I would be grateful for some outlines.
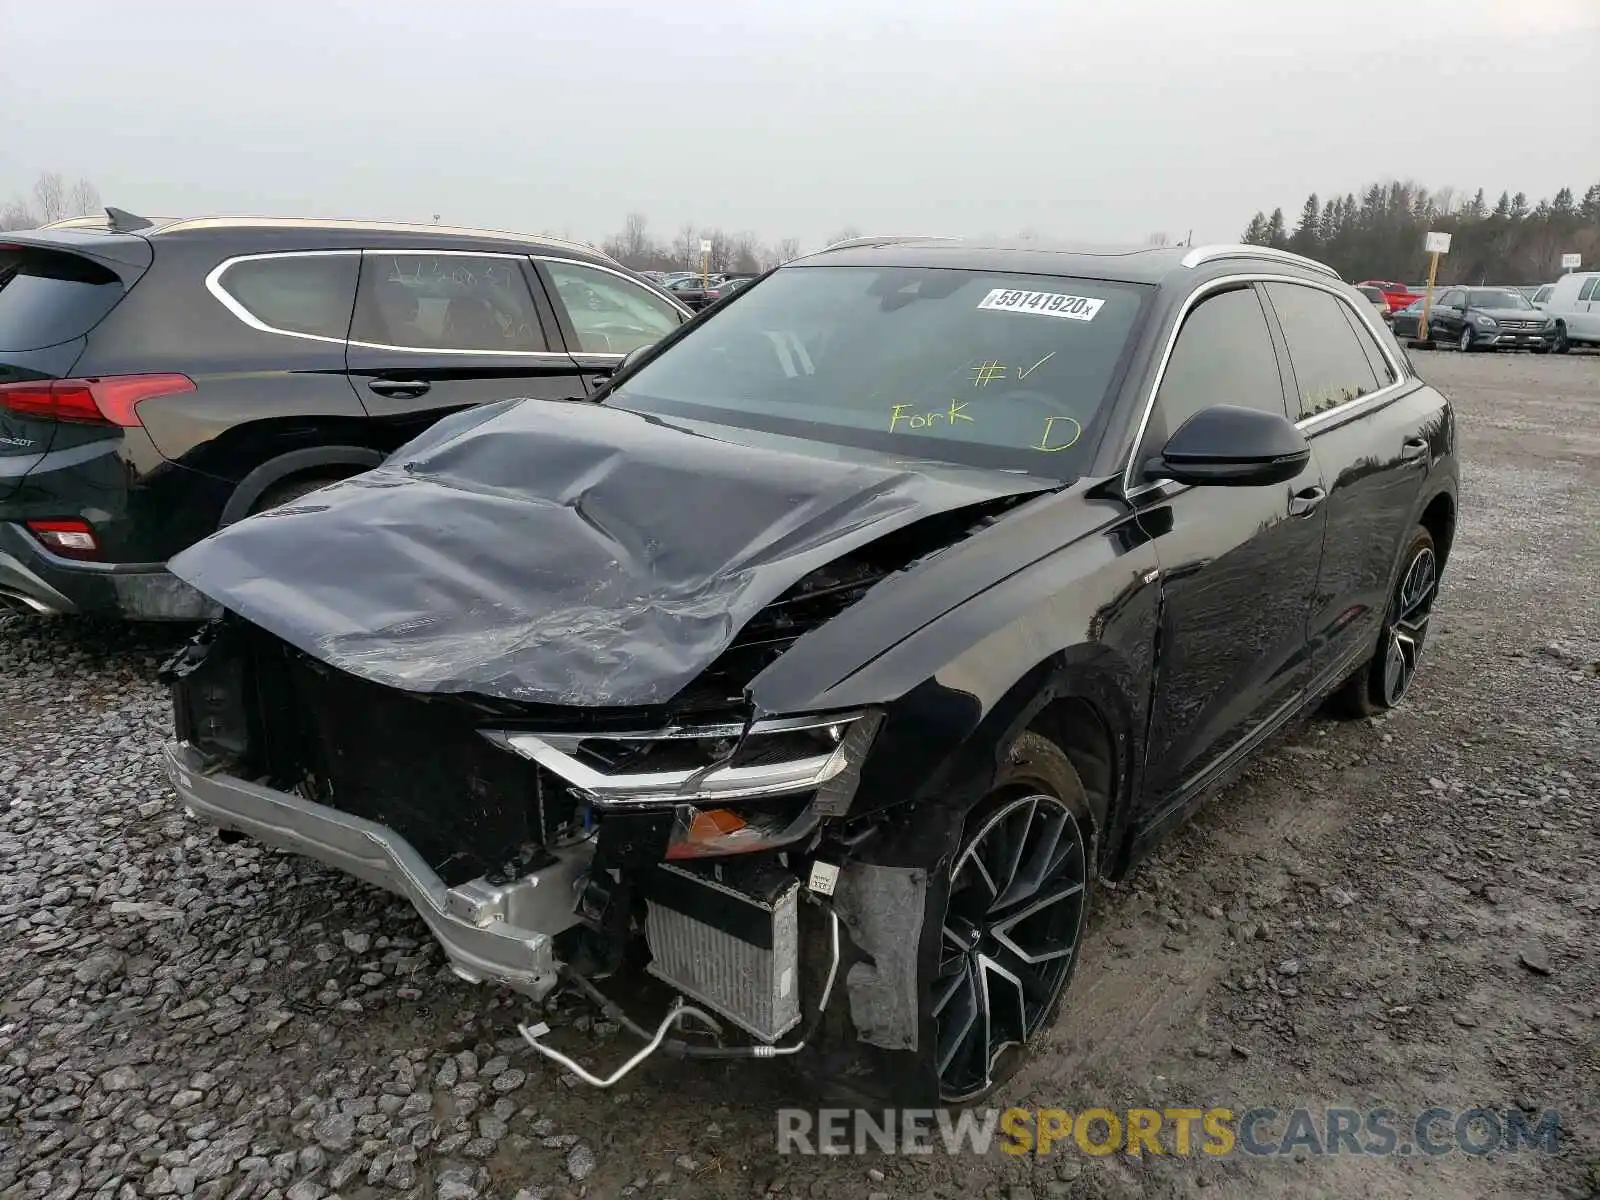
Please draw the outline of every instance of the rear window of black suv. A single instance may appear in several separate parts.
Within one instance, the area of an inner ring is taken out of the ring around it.
[[[806,266],[782,270],[754,286],[632,375],[607,402],[632,411],[667,414],[913,457],[1066,478],[1077,474],[1096,441],[1109,394],[1125,363],[1134,331],[1154,288],[1130,283],[961,269],[878,266]]]
[[[0,244],[0,352],[35,350],[67,342],[86,334],[123,298],[125,286],[113,271],[78,255],[50,250]]]

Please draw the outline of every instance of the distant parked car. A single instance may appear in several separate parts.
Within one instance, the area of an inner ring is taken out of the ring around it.
[[[604,255],[577,244],[502,232],[413,225],[258,218],[157,221],[110,209],[107,216],[0,235],[0,604],[46,614],[113,613],[140,619],[193,619],[210,606],[164,570],[167,559],[224,526],[369,469],[448,412],[518,396],[554,401],[584,397],[631,352],[676,329],[692,315],[686,307]]]
[[[708,290],[706,307],[726,299],[742,288],[754,282],[756,276],[729,276],[718,287]]]
[[[1387,295],[1375,285],[1365,284],[1356,286],[1357,291],[1371,303],[1382,319],[1389,320],[1392,312]]]
[[[1435,340],[1453,343],[1461,351],[1527,349],[1537,353],[1547,353],[1553,338],[1555,324],[1547,315],[1536,310],[1526,298],[1512,288],[1468,288],[1453,287],[1445,290],[1437,299],[1429,316],[1430,336]]]
[[[1367,280],[1357,284],[1357,288],[1373,287],[1379,290],[1386,298],[1390,311],[1394,312],[1407,306],[1420,298],[1420,290],[1413,290],[1406,285],[1395,281]]]
[[[1388,318],[1394,336],[1399,340],[1414,339],[1418,337],[1421,318],[1425,300],[1420,298],[1409,305],[1390,314]]]
[[[1546,284],[1537,288],[1530,297],[1530,301],[1534,306],[1542,311],[1546,309],[1547,302],[1554,288],[1555,284]]]
[[[673,291],[680,301],[696,311],[709,307],[735,288],[729,286],[734,277],[744,282],[749,282],[751,276],[742,276],[712,275],[703,287],[698,278],[683,283]]]
[[[1544,304],[1544,311],[1553,321],[1552,348],[1558,353],[1565,353],[1574,345],[1600,346],[1600,272],[1572,272],[1553,283]]]

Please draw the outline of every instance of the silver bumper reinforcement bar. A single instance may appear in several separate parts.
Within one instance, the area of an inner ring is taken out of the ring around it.
[[[477,879],[451,887],[445,884],[410,843],[386,826],[251,781],[205,770],[201,756],[186,742],[169,742],[164,764],[185,808],[193,817],[222,829],[237,831],[263,843],[306,856],[408,899],[431,929],[458,975],[472,982],[494,981],[540,1000],[556,986],[560,964],[554,953],[553,936],[578,922],[573,907],[593,852],[591,842],[555,851],[556,863],[503,884]]]

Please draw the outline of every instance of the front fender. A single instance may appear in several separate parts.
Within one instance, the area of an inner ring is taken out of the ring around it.
[[[960,804],[989,784],[999,753],[1054,699],[1071,696],[1091,702],[1118,739],[1122,791],[1135,786],[1154,673],[1159,596],[1155,549],[1126,508],[1112,514],[1109,506],[1095,506],[1104,519],[1098,527],[984,589],[901,640],[793,711],[883,706],[887,715],[863,774],[852,815],[936,796]]]

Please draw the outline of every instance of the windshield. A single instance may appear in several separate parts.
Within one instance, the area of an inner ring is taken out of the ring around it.
[[[1497,289],[1492,290],[1474,290],[1469,293],[1469,306],[1477,308],[1528,309],[1532,307],[1528,299],[1516,291]]]
[[[1136,321],[1153,288],[1095,280],[934,268],[817,266],[780,270],[649,362],[611,394],[608,402],[630,410],[687,416],[745,428],[917,457],[1066,478],[1080,472]]]

